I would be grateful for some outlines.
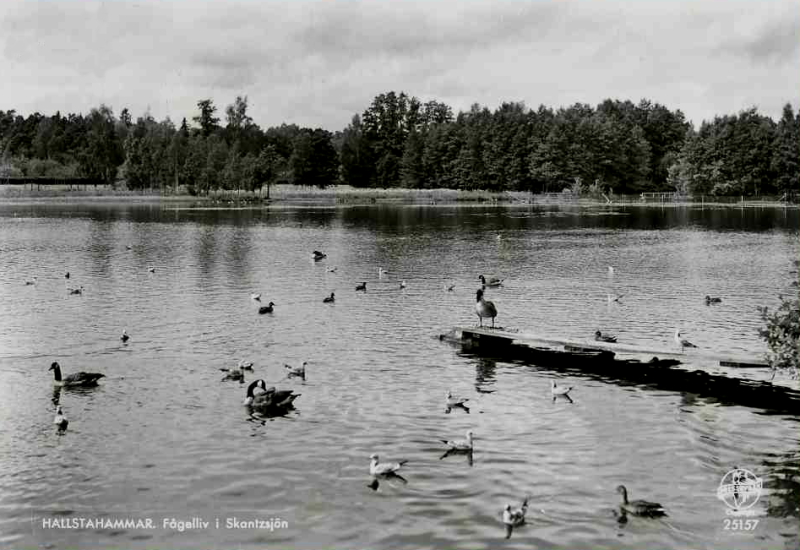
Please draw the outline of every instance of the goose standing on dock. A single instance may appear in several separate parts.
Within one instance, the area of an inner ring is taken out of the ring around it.
[[[356,291],[365,291],[367,290],[366,286],[367,284],[366,282],[362,282],[358,284],[357,284],[355,288]]]
[[[329,295],[331,296],[326,297],[323,299],[323,303],[334,303],[335,301],[335,293],[333,292]]]
[[[705,297],[705,301],[706,305],[722,303],[722,299],[718,297],[713,297],[713,298],[707,295]]]
[[[127,329],[123,329],[120,339],[123,344],[127,343],[130,338],[128,334],[127,333]]]
[[[511,504],[506,504],[502,516],[502,520],[506,527],[506,539],[510,538],[514,527],[522,526],[525,522],[525,517],[528,506],[528,500],[527,496],[522,502],[522,506],[518,509],[512,509]]]
[[[649,517],[657,517],[666,516],[666,512],[661,504],[642,500],[629,501],[626,487],[623,484],[617,487],[616,491],[622,495],[622,502],[619,507],[624,511],[638,516]]]
[[[273,302],[269,302],[268,306],[263,306],[259,307],[258,313],[261,314],[273,313],[275,304]]]
[[[62,378],[61,368],[58,362],[53,362],[48,370],[54,371],[54,383],[56,386],[67,387],[88,387],[97,385],[99,379],[106,375],[100,373],[78,372]]]
[[[66,431],[69,423],[65,415],[63,414],[62,407],[59,405],[56,410],[56,414],[53,422],[56,426],[60,434]]]
[[[597,330],[595,333],[595,341],[610,343],[617,343],[617,336],[604,335],[601,331]]]
[[[301,366],[297,367],[293,367],[293,366],[286,364],[284,366],[287,371],[289,377],[294,376],[300,377],[305,381],[307,362],[304,361]]]
[[[676,329],[674,339],[677,344],[681,349],[682,353],[685,348],[698,348],[698,346],[683,338],[679,330],[680,329]]]
[[[497,287],[502,286],[504,279],[500,279],[496,277],[493,277],[487,280],[484,275],[480,275],[478,278],[481,282],[484,287]]]
[[[317,250],[314,250],[312,254],[314,261],[319,261],[325,258],[326,258],[327,255]]]
[[[476,293],[476,302],[475,311],[479,318],[481,328],[482,326],[482,318],[491,318],[492,322],[492,328],[494,328],[494,320],[497,315],[497,309],[492,301],[486,301],[483,297],[483,289],[478,289]]]

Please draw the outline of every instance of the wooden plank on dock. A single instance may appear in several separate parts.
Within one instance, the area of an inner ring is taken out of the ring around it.
[[[720,366],[744,368],[767,368],[769,364],[756,356],[743,356],[723,355],[708,351],[694,349],[681,353],[665,348],[658,348],[619,343],[598,342],[592,339],[573,339],[487,328],[473,327],[458,327],[454,329],[470,339],[496,343],[505,345],[513,343],[534,344],[540,344],[563,347],[566,351],[609,351],[619,354],[645,356],[654,356],[682,360],[697,359],[717,362]]]

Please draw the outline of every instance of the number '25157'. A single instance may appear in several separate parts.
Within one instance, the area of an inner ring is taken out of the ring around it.
[[[723,520],[725,530],[738,531],[751,531],[755,530],[759,523],[759,519],[735,519],[727,518]]]

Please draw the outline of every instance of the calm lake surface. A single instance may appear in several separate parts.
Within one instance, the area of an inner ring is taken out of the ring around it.
[[[0,211],[0,548],[649,548],[797,548],[800,544],[800,433],[798,419],[680,394],[471,356],[435,337],[457,325],[476,325],[474,306],[478,275],[506,277],[505,287],[486,291],[500,311],[496,322],[505,328],[582,338],[598,329],[618,335],[621,342],[669,348],[676,327],[705,351],[762,353],[757,306],[777,304],[777,295],[791,293],[792,262],[798,255],[798,209],[605,208],[448,206],[283,207],[250,210],[196,209],[164,205],[4,204]],[[723,475],[737,465],[764,479],[757,526],[751,533],[725,530],[726,506],[714,495]],[[302,393],[295,412],[264,421],[249,416],[242,405],[246,386],[219,379],[243,357],[256,363],[246,378]],[[42,518],[152,518],[156,529],[42,529]],[[616,518],[617,485],[626,484],[631,497],[661,502],[670,514],[664,519]],[[66,373],[92,371],[107,375],[95,390],[54,392],[49,364],[58,360]],[[382,482],[376,492],[367,487],[369,454],[410,461],[402,468],[408,483]],[[507,540],[500,516],[506,502],[516,505],[530,494],[529,521]],[[442,457],[441,439],[462,438],[469,428],[475,433],[474,463],[461,456]],[[225,529],[226,517],[246,520],[278,518],[289,524],[279,529]],[[163,518],[210,520],[209,529],[163,529]],[[471,411],[444,412],[447,390],[470,398]],[[550,399],[550,381],[575,386],[572,403]],[[66,435],[58,436],[52,423],[57,401],[71,422]],[[307,380],[288,379],[283,365],[308,361]],[[258,315],[254,292],[277,305],[273,315]],[[69,296],[63,272],[70,271],[69,286],[85,286],[84,296]],[[705,306],[706,294],[723,297],[722,305]],[[316,248],[329,256],[316,264],[310,255]],[[608,304],[607,293],[624,294],[621,303]],[[132,339],[124,346],[118,337],[125,327]],[[360,281],[367,281],[367,293],[354,291]],[[336,304],[321,303],[333,291]]]

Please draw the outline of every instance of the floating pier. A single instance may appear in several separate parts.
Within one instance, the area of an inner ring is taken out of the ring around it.
[[[557,338],[550,336],[508,331],[497,329],[473,327],[456,327],[455,331],[461,334],[461,339],[471,340],[475,343],[481,343],[492,346],[505,346],[514,343],[518,344],[554,346],[558,349],[565,351],[606,351],[620,354],[643,357],[647,356],[682,361],[691,359],[715,362],[721,366],[745,368],[766,368],[770,367],[764,360],[755,355],[746,356],[724,355],[703,350],[693,349],[680,353],[674,349],[640,346],[622,343],[612,343],[596,341],[592,339],[577,339]]]
[[[800,415],[800,391],[770,382],[750,380],[719,374],[713,374],[701,369],[693,370],[681,362],[693,359],[712,360],[723,366],[766,368],[767,364],[754,357],[722,357],[707,352],[695,353],[676,353],[670,350],[583,340],[574,340],[514,332],[508,330],[471,327],[457,327],[448,333],[440,335],[438,339],[459,345],[465,351],[479,355],[523,362],[530,365],[547,369],[563,371],[624,384],[638,384],[660,390],[694,394],[718,403],[747,406],[764,409],[772,413]]]

